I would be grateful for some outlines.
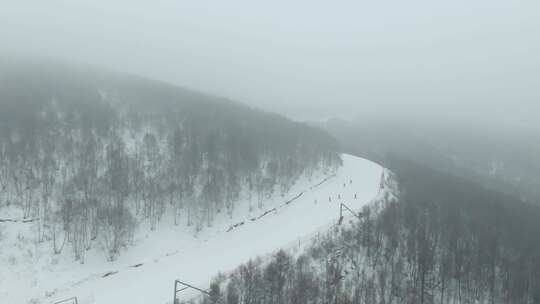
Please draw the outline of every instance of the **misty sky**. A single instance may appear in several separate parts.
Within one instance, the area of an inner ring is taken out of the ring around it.
[[[226,1],[46,0],[0,0],[0,54],[50,57],[70,61],[88,63],[159,79],[229,98],[301,119],[316,119],[334,116],[349,118],[366,113],[410,115],[437,115],[481,113],[485,116],[519,114],[533,120],[539,116],[540,92],[540,0],[491,0],[329,1]]]

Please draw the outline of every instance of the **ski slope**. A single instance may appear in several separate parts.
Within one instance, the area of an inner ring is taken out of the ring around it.
[[[349,155],[343,155],[343,165],[335,175],[310,181],[299,181],[292,189],[288,196],[275,198],[265,204],[263,209],[256,209],[252,212],[236,212],[232,218],[225,216],[217,220],[213,227],[206,228],[196,236],[184,226],[167,226],[163,224],[154,232],[145,232],[138,236],[134,246],[125,251],[116,262],[106,262],[103,256],[96,253],[88,258],[84,265],[65,258],[43,257],[50,254],[43,249],[35,248],[30,258],[18,258],[14,266],[12,260],[8,261],[17,248],[0,251],[0,300],[1,304],[50,303],[77,296],[79,304],[116,304],[120,303],[141,304],[155,303],[159,304],[172,303],[174,279],[178,279],[206,289],[210,279],[219,272],[226,272],[254,257],[267,255],[279,248],[301,245],[319,232],[322,232],[338,219],[340,202],[356,210],[377,197],[383,168],[373,162]],[[13,228],[24,224],[18,223],[5,230],[7,241],[20,238]],[[188,292],[180,295],[186,297],[194,295]]]

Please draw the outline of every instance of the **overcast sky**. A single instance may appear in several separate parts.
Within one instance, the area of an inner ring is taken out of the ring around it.
[[[93,64],[163,80],[210,93],[224,96],[300,119],[316,119],[334,116],[349,118],[365,113],[378,113],[436,115],[482,113],[487,116],[519,114],[532,120],[538,118],[540,106],[540,0],[458,0],[446,1],[424,0],[394,1],[280,1],[228,0],[222,1],[52,0],[0,0],[0,51],[8,54],[37,55]]]

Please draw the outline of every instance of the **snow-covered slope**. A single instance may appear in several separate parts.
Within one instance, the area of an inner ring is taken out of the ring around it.
[[[160,226],[156,232],[139,234],[134,246],[121,255],[116,262],[106,262],[103,257],[96,254],[88,258],[84,265],[57,257],[44,258],[44,250],[21,245],[25,243],[23,230],[30,223],[0,223],[4,231],[3,249],[0,249],[0,303],[53,303],[62,299],[76,296],[81,304],[154,303],[159,304],[172,303],[173,281],[179,279],[206,288],[211,277],[218,272],[225,272],[254,257],[269,254],[280,248],[301,245],[319,232],[323,231],[338,219],[340,201],[357,210],[376,197],[379,192],[380,182],[383,168],[372,162],[348,155],[343,155],[344,163],[335,176],[297,183],[286,197],[275,198],[272,202],[266,202],[264,209],[256,209],[252,213],[237,211],[232,218],[224,216],[212,227],[207,228],[195,236],[183,226]]]

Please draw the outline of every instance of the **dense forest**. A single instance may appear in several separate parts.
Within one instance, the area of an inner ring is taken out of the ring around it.
[[[267,197],[286,193],[298,178],[330,173],[341,164],[336,142],[326,133],[273,114],[264,113],[233,102],[154,81],[86,68],[72,68],[51,64],[9,64],[3,61],[0,71],[0,207],[13,206],[21,210],[23,220],[36,223],[36,242],[50,242],[54,254],[70,248],[77,260],[84,262],[86,250],[101,245],[110,260],[114,259],[133,236],[135,225],[145,220],[153,230],[165,214],[178,225],[187,225],[198,231],[211,224],[217,214],[231,214],[240,200],[249,201],[249,208],[260,208]]]
[[[333,229],[322,240],[316,241],[299,255],[280,251],[268,260],[253,260],[241,266],[232,273],[216,277],[210,289],[210,295],[195,302],[204,303],[251,304],[255,303],[292,304],[322,303],[327,304],[456,303],[491,303],[535,304],[540,302],[540,208],[495,191],[487,190],[480,185],[436,171],[409,161],[393,158],[389,166],[397,176],[399,187],[397,199],[389,199],[365,208],[362,213],[362,218],[351,225]]]

